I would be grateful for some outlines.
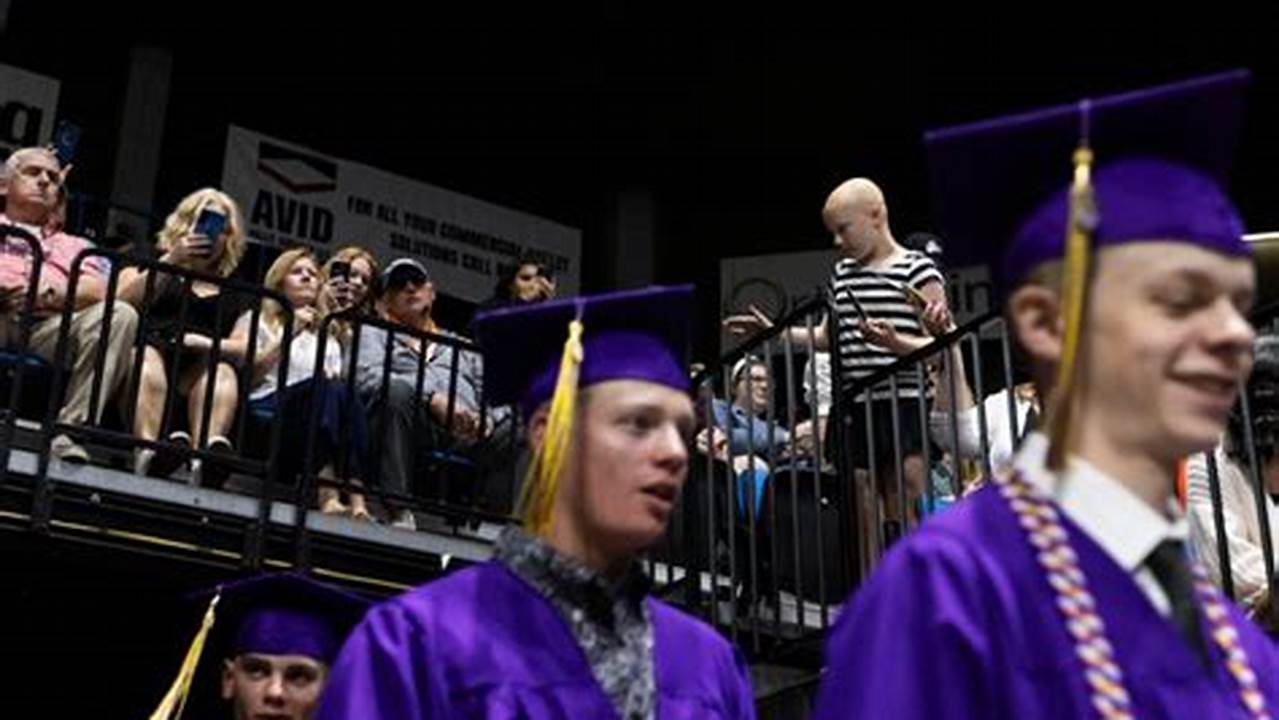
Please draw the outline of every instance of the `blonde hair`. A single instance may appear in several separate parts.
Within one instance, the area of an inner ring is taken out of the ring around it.
[[[324,264],[325,271],[334,263],[340,261],[351,262],[357,259],[363,259],[369,264],[375,278],[380,269],[379,263],[370,251],[358,245],[347,245],[335,251]]]
[[[243,219],[240,209],[233,199],[219,190],[212,188],[204,188],[187,195],[168,216],[163,227],[157,234],[157,248],[162,252],[170,250],[176,242],[190,232],[197,214],[208,202],[220,205],[228,215],[228,236],[222,253],[213,269],[221,277],[228,277],[239,264],[246,250]]]
[[[296,247],[282,253],[267,270],[263,283],[264,287],[273,291],[283,293],[284,281],[295,265],[301,261],[308,260],[319,270],[319,260],[311,249],[304,247]],[[278,330],[283,326],[282,316],[283,310],[277,301],[268,300],[263,303],[261,315],[261,322],[270,328]]]
[[[356,259],[362,259],[369,265],[371,272],[365,291],[365,295],[359,306],[360,310],[366,314],[372,314],[379,281],[380,266],[376,258],[370,251],[358,245],[347,245],[337,250],[330,256],[321,269],[322,280],[327,283],[331,276],[331,268],[334,263],[339,262],[353,263]]]

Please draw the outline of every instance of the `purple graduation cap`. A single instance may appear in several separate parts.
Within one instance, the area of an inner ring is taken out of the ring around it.
[[[559,374],[561,356],[572,320],[580,319],[583,329],[581,362],[577,387],[582,388],[608,380],[622,379],[645,380],[686,392],[690,386],[686,355],[689,342],[689,321],[692,310],[692,286],[655,287],[504,308],[478,315],[474,325],[476,339],[485,352],[484,384],[487,402],[493,406],[518,402],[526,418],[552,397]]]
[[[947,239],[952,265],[991,263],[999,287],[1010,289],[1038,264],[1063,257],[1070,211],[1071,156],[1084,143],[1094,155],[1091,176],[1096,212],[1091,241],[1098,247],[1136,241],[1167,240],[1188,242],[1233,256],[1250,255],[1240,216],[1225,193],[1244,112],[1248,71],[1238,70],[1158,87],[928,132],[925,136],[934,214]]]
[[[1243,223],[1225,191],[1243,115],[1248,72],[1237,71],[926,133],[936,218],[950,240],[956,264],[1000,260],[994,283],[1005,297],[1035,268],[1050,260],[1061,260],[1062,351],[1048,405],[1049,467],[1060,468],[1073,444],[1076,387],[1093,249],[1124,243],[1158,241],[1185,242],[1230,256],[1249,257]]]
[[[362,598],[332,586],[315,581],[299,573],[280,572],[265,574],[221,586],[218,613],[220,617],[219,626],[224,629],[216,643],[223,657],[233,657],[247,653],[275,655],[301,655],[329,664],[335,659],[346,636],[361,618],[370,603]]]
[[[202,625],[191,645],[175,680],[151,718],[180,716],[206,643],[211,643],[218,657],[233,658],[246,653],[269,655],[302,655],[331,666],[346,637],[362,617],[369,604],[367,600],[329,585],[317,582],[299,573],[281,572],[264,574],[222,585],[198,595],[207,605]]]

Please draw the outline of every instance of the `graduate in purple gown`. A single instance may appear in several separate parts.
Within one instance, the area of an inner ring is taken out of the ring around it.
[[[369,603],[365,599],[294,573],[270,573],[223,585],[211,592],[203,622],[171,688],[151,716],[151,720],[168,720],[180,717],[203,655],[220,662],[220,696],[230,707],[229,716],[237,720],[275,718],[281,720],[312,720],[331,667],[346,635],[361,618]],[[211,652],[202,652],[206,643],[212,647]]]
[[[928,139],[937,207],[953,247],[1008,247],[999,279],[1011,332],[1029,360],[1042,397],[1050,397],[1048,424],[1025,440],[1011,471],[900,542],[848,604],[827,643],[827,674],[819,693],[817,718],[838,718],[1262,718],[1279,709],[1279,668],[1271,641],[1212,586],[1185,551],[1186,523],[1173,498],[1177,460],[1215,446],[1240,383],[1250,371],[1253,331],[1246,318],[1254,293],[1254,273],[1240,218],[1223,189],[1242,112],[1246,73],[1230,73],[1171,86],[932,133]],[[1073,180],[1065,160],[1075,145]]]
[[[510,527],[499,537],[494,560],[455,572],[372,610],[346,643],[321,704],[321,719],[388,720],[393,718],[662,719],[754,718],[752,691],[741,655],[713,629],[646,594],[647,581],[636,564],[640,552],[662,537],[688,468],[686,444],[694,422],[685,361],[692,294],[688,287],[650,289],[497,310],[476,318],[475,331],[485,351],[485,390],[492,403],[521,403],[534,456],[519,504],[524,527]]]

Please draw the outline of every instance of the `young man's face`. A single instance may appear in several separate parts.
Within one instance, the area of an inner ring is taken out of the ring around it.
[[[1246,317],[1254,298],[1254,270],[1250,259],[1231,258],[1183,243],[1153,242],[1115,246],[1100,251],[1088,313],[1083,403],[1085,423],[1093,423],[1117,441],[1117,446],[1150,453],[1152,457],[1174,458],[1209,449],[1218,441],[1240,384],[1251,370],[1253,330]]]
[[[576,481],[569,494],[571,506],[590,536],[600,538],[610,546],[635,553],[659,540],[665,532],[670,514],[688,473],[687,443],[694,429],[692,402],[685,393],[654,383],[631,380],[617,380],[596,384],[583,393],[579,421]]]
[[[222,683],[222,698],[231,702],[234,720],[310,720],[315,713],[320,695],[327,678],[327,669],[324,664],[310,657],[298,655],[271,655],[246,653],[225,662]]]

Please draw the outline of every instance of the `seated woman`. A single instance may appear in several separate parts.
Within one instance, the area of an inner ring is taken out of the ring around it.
[[[376,317],[378,313],[376,304],[379,263],[369,250],[357,245],[347,245],[334,252],[324,263],[321,270],[324,281],[319,293],[318,307],[325,316],[346,312],[354,308],[352,317],[331,320],[329,334],[338,340],[342,348],[342,368],[350,369],[350,353],[354,346],[353,339],[355,328],[359,326],[362,318]]]
[[[357,245],[349,245],[336,250],[324,264],[322,270],[326,281],[321,294],[321,305],[330,313],[340,312],[355,306],[361,315],[374,315],[375,283],[380,269],[378,261],[367,249]]]
[[[168,434],[169,446],[154,450],[145,447],[135,453],[135,472],[166,478],[185,463],[188,455],[181,450],[194,446],[193,438],[202,438],[207,383],[211,375],[215,377],[206,446],[211,452],[229,454],[232,449],[228,434],[233,423],[238,401],[238,384],[234,366],[244,357],[245,346],[222,340],[217,358],[213,356],[213,339],[226,337],[246,299],[224,291],[216,284],[160,272],[151,280],[149,270],[130,266],[120,272],[118,297],[136,307],[144,318],[145,342],[133,431],[138,438],[156,440],[165,421],[167,389],[175,382],[177,395],[186,397],[188,431],[176,429]],[[157,235],[156,251],[160,262],[224,278],[234,272],[246,250],[241,211],[228,195],[207,187],[184,197]],[[226,475],[225,467],[215,463],[203,468],[201,484],[220,486]]]
[[[339,469],[345,477],[357,478],[368,435],[362,408],[349,396],[341,380],[343,351],[335,336],[327,335],[321,357],[319,349],[321,271],[316,257],[309,249],[297,248],[282,253],[267,271],[264,286],[283,294],[292,305],[293,325],[285,389],[279,390],[285,318],[284,310],[272,301],[266,301],[259,316],[256,356],[251,369],[250,408],[258,415],[284,414],[281,447],[293,450],[279,453],[279,477],[290,480],[302,471],[302,455],[308,447],[308,435],[313,414],[317,427],[312,460],[322,484],[317,493],[321,511],[326,514],[349,514],[359,519],[372,520],[361,492],[350,492],[350,508],[341,502],[337,486]],[[248,343],[252,320],[251,313],[244,313],[236,323],[230,339]]]
[[[495,285],[493,295],[481,304],[478,311],[486,311],[507,307],[534,304],[553,299],[556,295],[557,285],[550,268],[526,256],[501,274]]]

